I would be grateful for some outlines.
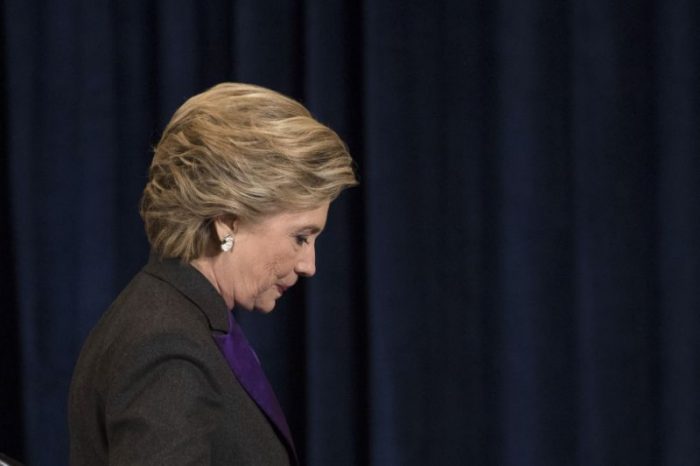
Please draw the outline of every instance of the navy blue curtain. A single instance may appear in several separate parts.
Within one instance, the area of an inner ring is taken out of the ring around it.
[[[2,0],[0,107],[3,175],[0,251],[5,260],[1,286],[2,326],[0,449],[35,465],[67,464],[66,396],[73,365],[86,334],[126,282],[146,261],[148,250],[137,208],[154,142],[173,111],[189,96],[225,79],[257,83],[296,97],[344,137],[357,161],[362,185],[335,201],[317,252],[318,275],[300,287],[270,316],[240,315],[280,397],[306,465],[683,465],[700,464],[700,27],[700,4],[694,0],[621,2],[561,0],[427,0],[117,1]]]

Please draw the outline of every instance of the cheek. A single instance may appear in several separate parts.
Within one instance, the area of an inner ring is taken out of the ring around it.
[[[275,259],[273,259],[265,265],[264,269],[259,276],[258,287],[260,293],[265,293],[268,289],[273,288],[276,283],[281,279],[279,278],[286,276],[284,264]]]
[[[270,269],[275,276],[280,278],[288,275],[294,270],[295,262],[295,255],[291,254],[280,254],[275,256],[270,264]]]

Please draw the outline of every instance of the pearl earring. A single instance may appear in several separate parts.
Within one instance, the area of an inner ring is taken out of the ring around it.
[[[228,234],[226,235],[225,235],[220,245],[221,250],[225,252],[230,252],[233,247],[234,243],[234,239],[233,235],[229,234]]]

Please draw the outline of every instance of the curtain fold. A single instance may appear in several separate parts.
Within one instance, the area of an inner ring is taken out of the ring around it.
[[[244,81],[270,87],[302,101],[318,119],[337,130],[357,160],[361,184],[334,202],[317,250],[317,276],[291,291],[272,316],[238,315],[277,392],[305,465],[366,465],[684,465],[700,463],[700,316],[700,87],[700,7],[695,1],[618,3],[600,0],[400,1],[156,1],[86,2],[2,0],[2,150],[7,156],[1,222],[7,269],[3,274],[3,320],[2,407],[22,403],[0,421],[0,445],[32,465],[68,464],[66,397],[73,366],[85,336],[115,296],[147,259],[148,248],[137,208],[153,149],[170,115],[185,99],[223,80]],[[22,427],[23,451],[19,448],[14,426]]]
[[[657,252],[659,268],[657,272],[660,307],[662,311],[659,317],[659,370],[660,376],[658,420],[661,432],[661,460],[666,464],[700,463],[700,449],[698,441],[700,402],[696,394],[700,383],[700,369],[697,358],[700,353],[700,342],[697,337],[700,320],[700,296],[697,290],[700,279],[700,217],[697,212],[697,201],[700,197],[700,185],[697,180],[700,169],[700,90],[697,85],[700,74],[700,58],[697,45],[700,41],[697,25],[700,20],[700,6],[694,2],[683,1],[660,5],[657,20],[659,39],[655,45],[656,65],[654,76],[659,86],[657,111],[655,118],[658,133],[657,146],[661,156],[658,163],[657,230],[659,241]]]
[[[500,315],[499,332],[503,347],[497,363],[501,370],[499,382],[499,403],[501,407],[502,463],[507,464],[572,464],[577,439],[575,394],[578,380],[574,276],[572,272],[576,263],[574,256],[575,240],[574,163],[572,156],[571,34],[568,19],[570,2],[502,2],[495,20],[497,27],[496,66],[497,96],[496,139],[497,189],[502,193],[496,220],[498,230],[496,312]]]
[[[19,327],[19,317],[17,313],[16,291],[17,281],[15,274],[15,251],[12,245],[13,232],[10,207],[9,164],[5,142],[8,136],[7,128],[8,112],[7,82],[5,30],[4,11],[0,10],[0,141],[4,141],[0,147],[0,229],[0,257],[4,257],[5,265],[0,272],[0,300],[3,304],[0,314],[0,339],[3,349],[0,353],[0,373],[2,378],[13,383],[0,383],[0,420],[0,452],[16,457],[22,453],[23,425],[21,403],[22,387]]]

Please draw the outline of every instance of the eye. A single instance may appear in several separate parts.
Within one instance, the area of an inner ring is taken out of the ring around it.
[[[302,235],[297,235],[295,238],[297,244],[301,246],[301,245],[308,244],[309,239],[308,236]]]

